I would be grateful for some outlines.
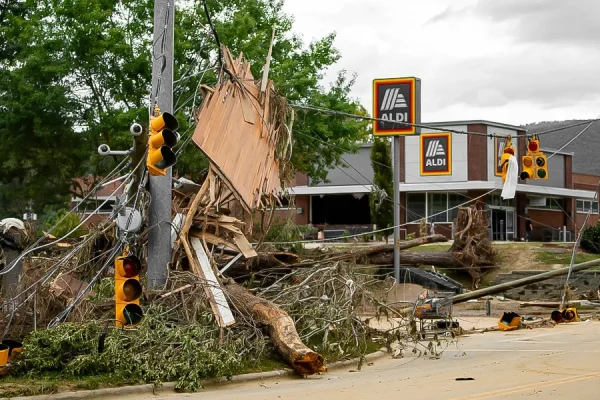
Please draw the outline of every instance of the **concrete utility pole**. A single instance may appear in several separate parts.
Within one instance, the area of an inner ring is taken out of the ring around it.
[[[393,192],[394,190],[393,199],[394,204],[393,211],[394,233],[394,276],[397,283],[400,283],[400,250],[399,246],[400,234],[400,196],[399,191],[400,169],[400,157],[399,153],[400,149],[400,137],[396,134],[393,138],[392,149],[393,171]]]
[[[148,264],[148,287],[153,288],[160,287],[166,283],[167,273],[167,265],[171,258],[171,247],[170,236],[171,226],[172,180],[172,169],[168,167],[166,176],[149,176],[151,199],[149,209]],[[154,13],[154,26],[152,56],[152,89],[150,111],[156,103],[162,112],[173,113],[173,75],[174,19],[175,9],[174,0],[155,0]]]

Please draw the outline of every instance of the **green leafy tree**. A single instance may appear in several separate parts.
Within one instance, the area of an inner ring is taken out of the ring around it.
[[[376,224],[378,229],[385,229],[393,226],[393,171],[392,167],[390,145],[388,140],[375,137],[371,153],[371,161],[374,174],[374,188],[369,199],[371,216],[372,222]],[[385,231],[380,234],[380,237],[385,237],[386,244],[391,231]]]
[[[0,132],[3,138],[0,149],[6,158],[2,160],[0,182],[0,202],[15,204],[28,199],[34,200],[34,209],[39,212],[52,200],[64,203],[72,177],[84,175],[103,176],[119,159],[98,156],[95,149],[104,142],[114,149],[126,149],[132,144],[128,129],[132,122],[147,122],[150,95],[152,58],[160,56],[161,47],[152,43],[154,0],[0,0]],[[341,57],[333,45],[333,34],[306,45],[292,31],[292,18],[282,11],[283,0],[207,0],[208,7],[222,43],[228,46],[234,55],[242,53],[251,64],[255,78],[260,78],[274,27],[275,34],[270,75],[278,92],[292,102],[362,114],[367,112],[349,94],[355,79],[342,71],[328,89],[320,85],[325,72]],[[193,109],[202,101],[197,89],[200,83],[213,84],[217,81],[217,46],[208,24],[201,1],[177,2],[175,30],[175,63],[174,106],[183,139],[175,174],[198,180],[208,164],[200,152],[188,139],[193,131]],[[357,120],[299,111],[295,119],[293,164],[296,169],[308,173],[316,180],[324,180],[327,168],[339,163],[342,149],[355,147],[366,135],[367,124]]]

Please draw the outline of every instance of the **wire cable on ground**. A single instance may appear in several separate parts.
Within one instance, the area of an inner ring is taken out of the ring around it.
[[[89,215],[71,230],[60,238],[43,245],[38,245],[22,252],[11,264],[0,271],[0,275],[3,275],[13,270],[21,259],[32,252],[45,248],[57,243],[66,238],[82,226],[88,221],[109,201],[111,196],[118,192],[128,181],[132,177],[135,170],[141,165],[145,158],[142,158],[136,167],[129,173],[127,178],[123,180],[121,184]],[[44,235],[34,243],[37,244],[48,236]]]
[[[115,246],[104,264],[98,271],[96,275],[94,276],[83,290],[81,290],[68,307],[60,313],[48,324],[48,328],[52,328],[62,321],[67,318],[70,313],[79,303],[97,280],[106,269],[110,265],[112,264],[114,258],[121,249],[121,244]]]

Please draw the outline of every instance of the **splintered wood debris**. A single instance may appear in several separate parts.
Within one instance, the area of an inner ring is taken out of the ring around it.
[[[231,79],[222,74],[220,83],[214,88],[202,86],[204,100],[198,114],[198,121],[192,140],[210,160],[218,175],[227,185],[248,212],[265,207],[264,197],[278,196],[282,193],[281,182],[281,172],[288,162],[291,154],[291,140],[290,129],[287,125],[288,106],[285,99],[275,94],[272,81],[263,82],[264,91],[260,91],[260,82],[255,82],[248,63],[241,54],[235,61],[227,48],[223,47],[225,63],[224,67],[230,74]]]

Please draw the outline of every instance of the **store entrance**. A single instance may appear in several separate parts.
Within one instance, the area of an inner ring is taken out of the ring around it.
[[[489,238],[494,241],[510,241],[514,240],[515,234],[515,209],[506,207],[490,207],[488,210],[488,222]]]

